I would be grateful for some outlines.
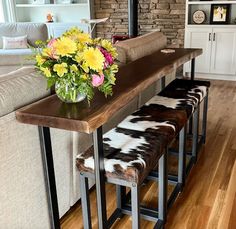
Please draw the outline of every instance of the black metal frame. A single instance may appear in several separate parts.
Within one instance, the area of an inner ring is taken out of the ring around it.
[[[104,162],[103,141],[103,133],[102,126],[101,126],[93,133],[94,153],[95,172],[96,190],[97,206],[98,222],[99,228],[106,228],[107,221],[106,204],[105,182],[105,175]]]
[[[195,76],[195,59],[194,57],[191,61],[191,80],[194,80]]]
[[[42,159],[43,164],[44,174],[46,185],[46,191],[47,195],[49,212],[50,216],[50,224],[52,229],[59,229],[60,227],[60,222],[58,206],[57,194],[55,177],[54,166],[52,150],[50,133],[50,129],[48,127],[44,127],[38,126],[40,142]]]

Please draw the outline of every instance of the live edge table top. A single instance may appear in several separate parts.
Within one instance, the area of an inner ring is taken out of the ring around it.
[[[16,117],[19,122],[46,127],[50,127],[86,133],[91,133],[106,122],[123,107],[129,103],[132,99],[150,85],[159,79],[170,73],[178,67],[203,53],[201,49],[179,49],[175,49],[175,53],[165,54],[158,51],[150,55],[137,60],[120,68],[118,73],[116,75],[116,84],[113,88],[113,96],[106,97],[99,92],[96,92],[94,97],[89,106],[86,100],[75,104],[66,104],[59,100],[56,95],[52,95],[34,103],[24,107],[16,111]]]

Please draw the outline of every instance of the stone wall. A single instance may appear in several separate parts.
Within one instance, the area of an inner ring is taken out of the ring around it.
[[[142,34],[158,29],[164,33],[168,38],[168,44],[178,44],[182,47],[184,43],[184,36],[185,14],[185,0],[139,0],[139,34]],[[97,36],[105,38],[110,39],[113,34],[128,34],[128,0],[95,0],[95,18],[109,17],[109,21],[102,25],[97,25]]]

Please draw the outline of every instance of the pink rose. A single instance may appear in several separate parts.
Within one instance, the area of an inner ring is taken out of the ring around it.
[[[92,85],[95,87],[97,87],[103,84],[104,80],[104,75],[103,74],[99,75],[93,74],[92,77]]]
[[[56,38],[53,38],[48,42],[47,46],[50,50],[50,52],[48,54],[50,58],[54,59],[58,59],[58,56],[56,55],[56,51],[54,47],[54,45],[57,40]]]
[[[101,47],[99,47],[99,49],[103,55],[105,59],[104,68],[105,69],[110,65],[112,65],[114,61],[112,55],[104,49]]]

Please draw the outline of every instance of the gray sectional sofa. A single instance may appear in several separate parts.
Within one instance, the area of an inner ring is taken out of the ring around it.
[[[20,36],[27,35],[27,40],[29,45],[33,47],[36,47],[35,42],[37,40],[42,40],[44,41],[48,39],[48,32],[46,24],[40,23],[0,23],[0,75],[6,73],[8,73],[12,71],[20,68],[23,66],[28,65],[32,65],[34,62],[31,60],[27,59],[27,58],[32,52],[30,48],[24,49],[3,49],[3,45],[2,36],[9,37],[15,37]]]
[[[28,66],[7,74],[0,75],[0,182],[1,185],[0,190],[0,228],[9,229],[49,229],[49,222],[43,172],[40,150],[39,136],[37,127],[29,125],[18,123],[15,118],[15,111],[19,108],[49,95],[49,91],[46,91],[46,83],[43,77],[37,75],[32,66]],[[78,172],[76,168],[75,161],[76,155],[88,149],[92,144],[92,136],[83,134],[55,129],[51,129],[56,178],[58,193],[60,216],[64,215],[80,198],[80,194],[78,180]],[[118,43],[117,47],[119,54],[118,61],[124,64],[134,60],[166,46],[166,39],[159,31],[154,33]],[[159,84],[155,83],[113,117],[105,127],[105,132],[113,127],[124,118],[138,108],[138,106],[146,101],[156,93],[159,89]],[[169,81],[174,77],[169,75]]]

